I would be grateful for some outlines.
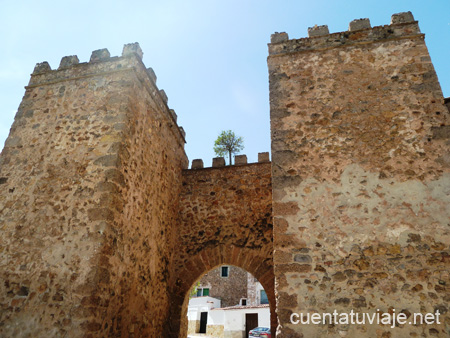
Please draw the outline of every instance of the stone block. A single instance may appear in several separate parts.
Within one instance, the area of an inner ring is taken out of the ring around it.
[[[247,156],[245,155],[236,155],[235,158],[235,165],[238,165],[247,164]]]
[[[147,73],[154,83],[156,84],[157,80],[157,77],[154,71],[150,66],[148,69],[147,67]]]
[[[169,110],[171,115],[175,121],[176,123],[177,119],[177,114],[176,114],[174,109],[171,109]]]
[[[278,43],[286,41],[290,40],[289,39],[288,34],[284,32],[278,33],[279,32],[275,32],[275,33],[271,35],[271,43]]]
[[[141,59],[142,59],[143,55],[142,49],[140,47],[139,43],[135,42],[137,43],[133,43],[125,44],[123,48],[122,55],[123,57],[135,54],[136,55]]]
[[[225,166],[225,161],[224,157],[215,157],[217,158],[213,158],[212,165],[212,167],[221,167]]]
[[[202,159],[194,159],[192,162],[191,170],[192,169],[199,169],[204,168],[204,164]]]
[[[182,135],[184,139],[186,137],[186,133],[183,127],[180,126],[179,128],[181,135],[182,133]]]
[[[159,91],[162,98],[165,103],[167,104],[168,100],[168,99],[167,95],[163,89],[162,89]]]
[[[37,63],[34,69],[33,74],[37,74],[42,73],[49,71],[51,71],[51,68],[48,62],[45,61],[41,63]]]
[[[270,160],[269,152],[261,152],[263,153],[258,153],[258,162],[269,162]]]
[[[391,24],[396,24],[403,23],[414,22],[415,21],[413,15],[409,10],[408,12],[404,12],[393,14],[391,17]]]
[[[90,58],[90,62],[95,62],[104,61],[110,58],[110,54],[108,50],[109,49],[103,48],[105,49],[101,49],[93,51]]]
[[[313,27],[309,27],[308,30],[308,36],[311,37],[316,37],[329,35],[329,30],[327,25],[322,25],[320,26],[316,25]]]
[[[350,22],[349,25],[349,31],[354,31],[371,28],[370,20],[367,18],[363,18],[361,19],[356,19]]]
[[[71,55],[73,56],[66,56],[62,58],[58,69],[68,68],[79,63],[79,60],[77,56],[75,55]]]

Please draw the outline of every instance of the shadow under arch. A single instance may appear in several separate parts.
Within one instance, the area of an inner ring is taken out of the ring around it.
[[[277,322],[274,282],[273,261],[271,248],[265,250],[262,248],[254,249],[242,248],[232,245],[219,247],[207,248],[191,258],[186,262],[185,267],[176,277],[175,286],[171,291],[171,298],[172,300],[168,325],[170,338],[186,338],[187,334],[187,310],[189,299],[189,293],[192,287],[204,274],[220,265],[231,265],[236,266],[245,270],[252,274],[261,284],[265,290],[269,301],[271,324],[271,331],[274,338],[275,336]]]

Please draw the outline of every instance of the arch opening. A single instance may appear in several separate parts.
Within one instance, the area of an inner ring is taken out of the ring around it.
[[[195,284],[202,279],[205,274],[219,267],[218,273],[221,272],[221,267],[225,266],[238,268],[247,272],[261,284],[261,289],[265,290],[270,313],[270,326],[273,338],[275,335],[278,320],[275,311],[275,305],[274,280],[272,250],[268,250],[241,248],[231,245],[225,247],[207,248],[187,261],[183,270],[178,273],[174,284],[175,286],[171,292],[172,300],[171,314],[169,324],[171,331],[170,337],[186,338],[189,326],[188,319],[188,312],[190,292]],[[233,300],[228,300],[226,306],[236,302],[236,298]],[[191,322],[191,332],[192,326],[197,324]],[[214,295],[209,290],[209,295]],[[230,268],[229,273],[233,271]],[[202,296],[204,291],[202,287]]]
[[[189,294],[187,314],[187,335],[204,334],[208,336],[220,338],[230,336],[239,336],[248,337],[249,330],[259,327],[265,327],[270,329],[270,309],[268,297],[266,291],[257,278],[245,270],[233,265],[220,265],[206,273],[195,283]]]

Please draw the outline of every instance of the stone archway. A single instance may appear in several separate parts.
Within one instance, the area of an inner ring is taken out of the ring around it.
[[[192,286],[204,273],[221,264],[234,265],[244,269],[254,275],[264,287],[268,296],[271,312],[271,322],[272,332],[275,333],[277,322],[275,307],[273,256],[272,195],[271,188],[271,164],[267,162],[233,166],[188,170],[183,171],[182,191],[180,201],[180,214],[177,251],[175,254],[173,270],[171,274],[171,305],[167,328],[168,337],[185,337],[187,320],[185,320],[188,300],[188,293]]]
[[[188,261],[186,270],[182,270],[177,279],[177,283],[172,291],[173,301],[171,309],[170,324],[171,330],[170,337],[186,337],[187,323],[187,307],[189,300],[189,292],[193,284],[207,272],[220,265],[233,265],[241,268],[251,273],[263,286],[268,296],[271,315],[271,330],[275,334],[277,323],[277,319],[275,311],[275,303],[274,282],[273,263],[271,257],[264,257],[252,251],[232,246],[228,249],[224,248],[218,250],[217,248],[210,248],[205,250],[201,253]]]

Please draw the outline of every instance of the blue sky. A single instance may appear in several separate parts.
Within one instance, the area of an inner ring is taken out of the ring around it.
[[[80,62],[87,62],[93,49],[108,48],[112,56],[120,55],[124,43],[139,42],[144,53],[144,63],[156,71],[158,88],[165,90],[169,98],[169,107],[177,111],[179,124],[187,131],[186,150],[190,160],[201,157],[209,167],[214,156],[213,144],[221,130],[231,129],[244,138],[245,148],[242,153],[247,154],[249,162],[257,161],[257,153],[270,150],[268,74],[266,62],[268,42],[272,33],[286,31],[291,39],[306,37],[308,26],[328,24],[330,32],[346,31],[350,20],[369,17],[372,26],[389,24],[391,14],[410,10],[426,35],[426,42],[445,96],[450,97],[450,0],[395,1],[345,1],[221,0],[183,1],[179,0],[151,1],[93,1],[0,1],[0,110],[0,150],[4,143],[34,66],[37,62],[48,61],[53,69],[58,67],[61,57],[68,55],[78,55]]]

